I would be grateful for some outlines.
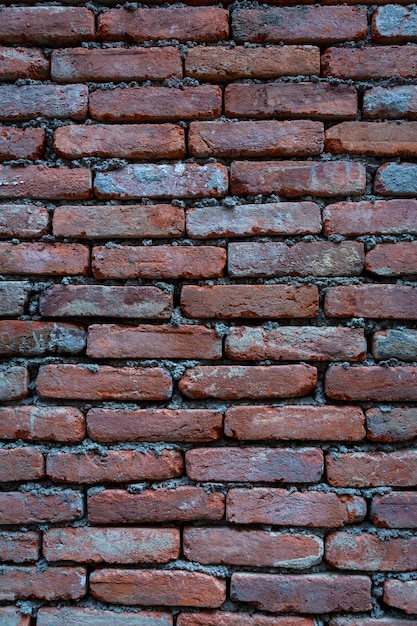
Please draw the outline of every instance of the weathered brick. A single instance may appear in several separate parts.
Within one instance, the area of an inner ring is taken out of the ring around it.
[[[112,626],[172,626],[173,622],[172,617],[170,613],[140,611],[140,613],[136,612],[120,611],[116,612],[112,610],[94,609],[72,606],[68,606],[61,608],[41,607],[37,615],[37,622],[38,626],[72,626],[72,624],[79,626],[101,626],[105,623],[111,623]]]
[[[343,407],[300,405],[292,405],[280,407],[260,406],[239,406],[227,408],[224,427],[226,436],[241,440],[331,440],[354,441],[363,439],[365,435],[363,411],[358,407]]]
[[[379,527],[398,528],[417,528],[417,493],[410,491],[408,492],[392,492],[387,494],[373,496],[372,501],[370,514],[372,523]]]
[[[192,398],[216,398],[225,399],[297,397],[306,395],[314,389],[317,381],[317,371],[315,367],[304,365],[258,366],[234,366],[223,365],[219,366],[198,366],[186,370],[179,383],[179,389],[186,396]]]
[[[403,611],[407,614],[417,614],[417,581],[413,580],[407,581],[394,580],[384,581],[384,586],[383,601],[389,606],[397,608]]]
[[[5,566],[0,581],[0,600],[11,600],[28,598],[46,600],[62,600],[79,599],[85,594],[86,588],[86,572],[85,568],[59,567],[50,567],[40,570],[34,566]]]
[[[54,134],[54,148],[57,156],[71,159],[91,156],[98,157],[116,157],[132,159],[155,159],[164,158],[168,159],[181,158],[185,157],[185,150],[184,131],[180,126],[172,124],[150,125],[90,125],[86,126],[72,125],[58,128]]]
[[[0,81],[12,81],[23,78],[27,78],[35,80],[44,80],[49,78],[49,62],[42,50],[37,48],[15,47],[10,47],[0,46]]]
[[[295,197],[309,194],[317,196],[328,197],[339,195],[359,195],[365,191],[365,168],[363,164],[339,161],[325,161],[321,162],[301,161],[270,161],[260,162],[234,161],[231,167],[231,192],[238,195],[257,194],[278,194],[288,197]]]
[[[344,122],[328,129],[325,134],[325,151],[335,154],[364,154],[372,156],[389,156],[412,157],[417,155],[417,122],[406,122],[402,123],[396,122]]]
[[[383,331],[379,331],[374,334],[372,338],[372,353],[375,359],[379,360],[382,359],[396,358],[405,361],[413,361],[417,360],[417,331],[409,329],[400,330],[396,329],[390,329]]]
[[[39,306],[41,315],[45,317],[70,317],[74,316],[81,317],[107,316],[131,318],[146,318],[165,319],[170,317],[172,311],[173,301],[172,294],[164,292],[156,287],[134,286],[80,285],[53,285],[41,294]]]
[[[417,201],[412,199],[396,199],[392,200],[378,200],[374,202],[365,201],[359,202],[343,202],[327,205],[323,210],[323,232],[328,235],[337,233],[350,236],[366,234],[391,234],[395,235],[406,234],[417,234]]]
[[[417,626],[417,621],[411,621],[409,620],[405,621],[400,619],[396,619],[392,617],[384,618],[352,618],[339,617],[333,618],[330,622],[330,626]]]
[[[221,520],[224,513],[224,495],[220,493],[206,493],[202,487],[186,486],[180,486],[170,490],[162,488],[153,490],[148,489],[140,493],[133,494],[126,491],[116,489],[103,491],[88,497],[88,509],[90,522],[99,524],[108,523],[112,524],[168,522],[178,521],[207,520]]]
[[[28,238],[40,236],[44,235],[47,231],[49,222],[47,209],[36,205],[16,204],[2,204],[0,216],[0,237],[14,238],[15,237]]]
[[[204,612],[196,613],[180,613],[178,616],[178,626],[314,626],[312,618],[307,617],[287,616],[283,617],[277,616],[269,616],[255,613],[247,614],[240,612],[214,611]]]
[[[382,452],[363,452],[341,453],[334,458],[330,455],[326,457],[327,479],[332,486],[341,487],[368,487],[388,485],[395,487],[401,487],[414,486],[417,479],[417,451],[413,450],[386,453]]]
[[[23,399],[29,395],[28,387],[29,383],[29,372],[27,368],[23,366],[12,366],[8,367],[2,366],[0,369],[0,400],[2,401]]]
[[[17,316],[23,314],[27,302],[30,289],[30,283],[26,282],[10,281],[8,282],[0,282],[0,316]]]
[[[320,71],[320,51],[318,47],[310,46],[281,46],[265,48],[225,47],[196,46],[188,50],[185,62],[185,75],[201,80],[224,82],[241,78],[247,78],[270,79],[282,76],[293,75],[318,75]]]
[[[99,563],[103,562],[112,563],[164,563],[177,558],[180,551],[180,535],[178,529],[160,528],[61,528],[48,530],[44,533],[43,552],[47,561],[73,561],[77,563]]]
[[[69,118],[80,121],[86,119],[88,100],[88,89],[86,85],[70,85],[66,86],[50,85],[1,85],[0,90],[0,121],[18,121],[34,119],[40,117],[51,119],[56,118],[62,119]]]
[[[36,532],[2,531],[0,534],[0,558],[3,561],[11,561],[16,563],[29,562],[34,562],[39,558],[40,546],[40,534]],[[2,623],[0,613],[0,624]]]
[[[384,571],[410,571],[416,569],[417,559],[417,538],[398,538],[382,539],[374,535],[364,533],[360,535],[355,535],[344,532],[334,532],[327,535],[325,545],[325,559],[330,565],[339,569],[373,571],[377,572]]]
[[[86,341],[86,332],[84,328],[77,324],[71,324],[51,322],[15,321],[0,321],[0,354],[9,356],[12,355],[32,355],[53,353],[62,354],[76,354],[83,351]]]
[[[400,276],[406,274],[413,274],[417,273],[417,242],[400,242],[392,244],[378,244],[366,254],[365,263],[365,270],[373,274],[380,276]]]
[[[303,492],[291,491],[275,488],[255,488],[250,489],[246,488],[238,488],[229,490],[226,503],[226,517],[228,522],[239,524],[269,524],[285,526],[334,527],[361,521],[365,518],[367,510],[364,498],[353,496],[339,496],[332,492],[327,493],[310,491]]]
[[[391,4],[378,8],[372,16],[372,38],[375,43],[404,43],[417,41],[417,32],[416,28],[417,12],[414,4],[408,7]]]
[[[342,366],[333,365],[328,369],[325,379],[325,392],[328,397],[334,399],[360,401],[368,400],[383,401],[398,401],[417,400],[417,367],[407,366],[390,367],[388,368],[375,366],[363,367],[350,367],[346,369]]]
[[[365,91],[363,102],[363,118],[381,118],[396,119],[400,118],[415,119],[417,116],[417,86],[409,85],[395,87],[374,87]]]
[[[19,608],[12,606],[2,606],[0,609],[0,626],[30,626],[31,619],[30,615],[25,615],[20,612]]]
[[[294,569],[311,567],[321,561],[323,553],[322,540],[314,535],[301,535],[253,530],[245,531],[225,527],[221,528],[185,528],[184,533],[184,556],[189,560],[204,564],[218,563],[222,564],[241,565],[260,567],[282,567]]]
[[[101,199],[138,199],[143,197],[169,199],[173,196],[183,198],[208,197],[222,197],[226,195],[228,188],[228,171],[224,165],[216,164],[201,165],[193,163],[179,163],[175,164],[143,164],[129,165],[119,170],[97,173],[94,182],[94,193]]]
[[[27,197],[45,199],[77,199],[82,200],[89,199],[92,194],[91,172],[89,168],[71,168],[63,166],[51,168],[44,165],[12,166],[0,166],[0,198],[23,198]]]
[[[280,121],[264,120],[266,121],[216,122],[191,122],[189,133],[189,151],[191,156],[198,157],[206,157],[215,156],[225,158],[236,157],[279,156],[311,156],[320,154],[323,150],[324,134],[322,122],[306,121]]]
[[[115,409],[91,409],[87,415],[87,425],[89,437],[95,441],[106,442],[131,441],[163,441],[200,442],[220,439],[222,435],[222,414],[208,409],[159,409],[123,411]]]
[[[417,165],[413,163],[397,163],[394,162],[381,165],[377,170],[374,181],[374,192],[381,195],[395,195],[407,197],[416,195],[417,191]]]
[[[140,42],[152,40],[175,39],[179,41],[213,42],[228,39],[229,29],[228,11],[217,7],[198,7],[188,8],[177,7],[173,8],[140,8],[132,12],[124,9],[112,9],[106,13],[100,14],[98,22],[98,39],[116,41]]]
[[[172,389],[171,377],[164,368],[138,368],[126,367],[118,368],[107,366],[94,366],[90,369],[88,366],[64,364],[65,365],[46,365],[41,367],[37,381],[37,391],[41,397],[76,399],[87,399],[132,400],[141,401],[166,399],[171,397]]]
[[[17,439],[74,442],[80,441],[84,438],[85,430],[85,422],[83,414],[79,409],[72,407],[61,407],[18,406],[14,407],[0,407],[0,439]]]
[[[389,442],[394,441],[407,441],[417,437],[417,411],[415,408],[391,407],[387,407],[383,409],[377,408],[370,409],[366,411],[366,418],[367,436],[370,440],[375,441]]]
[[[299,43],[308,43],[321,45],[345,41],[359,41],[365,38],[367,31],[366,10],[349,7],[303,7],[271,7],[259,9],[238,9],[233,12],[233,31],[234,39],[240,43],[246,42]]]
[[[384,318],[393,319],[417,319],[417,290],[414,286],[384,284],[384,285],[372,284],[368,285],[331,287],[327,290],[325,301],[325,314],[330,317],[360,317],[380,319]]]
[[[246,276],[253,277],[294,276],[353,276],[361,274],[364,263],[364,255],[363,244],[359,242],[348,242],[334,243],[326,241],[315,241],[311,242],[300,242],[290,245],[283,242],[258,242],[230,243],[228,249],[228,270],[230,275],[238,277]]]
[[[2,470],[0,480],[2,482],[12,482],[34,480],[40,479],[45,475],[44,466],[44,458],[42,453],[39,449],[27,447],[17,447],[9,449],[0,449],[0,463]]]
[[[326,613],[345,610],[356,612],[365,611],[372,608],[371,595],[371,578],[364,576],[346,576],[334,574],[286,575],[238,573],[232,575],[231,590],[231,598],[238,601],[247,602],[256,607],[268,611],[314,613]]]
[[[354,119],[357,111],[357,93],[355,88],[347,85],[332,85],[325,83],[302,82],[297,83],[241,84],[232,84],[227,86],[225,90],[225,111],[228,116],[266,118],[270,117],[301,118],[310,117],[314,119],[332,120],[341,118]]]
[[[61,46],[77,44],[94,39],[95,31],[95,21],[93,12],[83,7],[35,6],[37,7],[5,7],[1,16],[1,28],[0,41],[7,44],[14,43],[33,43],[46,46]]]
[[[44,130],[39,128],[29,128],[23,129],[8,127],[3,127],[0,131],[0,160],[19,159],[41,159],[45,148],[46,139]]]
[[[129,81],[163,80],[172,76],[182,78],[182,66],[180,52],[177,48],[171,47],[163,48],[123,48],[91,49],[81,48],[58,50],[53,51],[51,59],[51,76],[54,81],[66,83],[72,83],[88,81],[112,81],[116,82]]]
[[[329,328],[304,326],[299,327],[289,326],[271,330],[260,327],[234,327],[230,329],[226,337],[225,348],[225,356],[230,359],[245,360],[260,360],[267,359],[292,361],[297,360],[361,361],[365,359],[367,348],[363,330],[338,327]]]
[[[393,77],[412,78],[417,78],[417,48],[413,46],[409,47],[395,46],[373,46],[375,47],[351,48],[328,48],[322,55],[321,59],[323,76],[332,76],[345,79],[364,80],[374,80]]]
[[[89,99],[89,108],[92,119],[104,121],[142,122],[151,121],[166,121],[182,119],[212,119],[221,115],[222,105],[222,93],[219,87],[211,85],[203,85],[196,87],[186,87],[179,89],[164,87],[140,87],[118,88],[111,90],[97,90],[91,93]]]
[[[193,207],[186,212],[187,231],[188,235],[194,238],[201,239],[216,237],[233,237],[261,235],[300,234],[321,233],[321,219],[320,208],[313,202],[284,202],[276,203],[237,205],[231,208],[222,206],[206,207]]]
[[[201,247],[179,246],[120,246],[111,248],[101,247],[93,248],[93,271],[95,278],[207,278],[223,276],[226,260],[226,252],[224,248],[207,246]]]
[[[35,274],[58,275],[87,275],[89,271],[89,260],[90,256],[89,247],[81,244],[33,242],[35,243],[0,243],[0,262],[3,274]]]
[[[65,522],[80,519],[83,515],[83,498],[80,492],[65,490],[58,491],[55,489],[50,491],[44,490],[38,493],[2,492],[0,495],[0,523],[8,525],[25,524],[37,524],[46,522],[57,523]]]

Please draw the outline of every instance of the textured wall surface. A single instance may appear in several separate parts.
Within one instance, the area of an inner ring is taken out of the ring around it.
[[[417,607],[417,375],[417,5],[299,0],[213,4],[210,0],[191,0],[183,5],[63,1],[5,3],[0,10],[0,520],[0,626],[417,626]]]

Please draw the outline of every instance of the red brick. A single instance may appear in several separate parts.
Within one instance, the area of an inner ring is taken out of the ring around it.
[[[361,521],[365,518],[367,510],[365,499],[357,496],[339,496],[332,492],[325,493],[312,491],[300,492],[274,488],[249,488],[229,489],[226,505],[227,522],[239,524],[270,524],[284,526],[327,527],[335,527]]]
[[[169,571],[153,570],[131,570],[101,569],[92,573],[90,577],[90,584],[92,595],[99,600],[121,604],[138,605],[167,605],[216,608],[222,605],[226,596],[226,582],[204,573],[178,570]]]
[[[12,606],[4,606],[0,608],[0,622],[1,626],[30,626],[31,619],[30,615],[25,615],[20,612],[19,608]]]
[[[34,566],[28,566],[24,567],[20,566],[10,567],[5,566],[3,570],[3,574],[0,578],[0,600],[8,600],[23,599],[27,598],[45,600],[62,600],[79,599],[85,594],[86,588],[86,571],[84,568],[60,567],[52,567],[40,570]]]
[[[29,381],[29,373],[26,367],[20,366],[3,367],[0,368],[0,400],[2,401],[23,399],[29,395],[28,389]]]
[[[228,171],[224,165],[216,164],[201,165],[193,163],[179,163],[175,164],[141,164],[129,165],[119,170],[96,173],[93,190],[99,199],[138,199],[143,197],[169,199],[173,196],[181,198],[216,197],[222,197],[227,194],[228,186]]]
[[[334,458],[326,456],[327,478],[330,485],[338,487],[370,487],[387,485],[397,487],[414,486],[417,479],[417,451],[411,450],[407,451],[398,451],[389,453],[381,452],[373,452],[341,453]]]
[[[0,260],[3,274],[33,274],[60,275],[87,275],[89,271],[89,247],[81,244],[34,242],[36,243],[0,243]]]
[[[113,563],[164,563],[177,558],[180,551],[180,535],[178,529],[160,528],[92,528],[67,528],[49,529],[44,534],[43,551],[47,561],[73,561],[77,563],[98,563],[102,562]]]
[[[297,397],[306,395],[314,389],[317,381],[317,368],[305,365],[255,366],[236,366],[222,365],[220,366],[198,366],[186,370],[179,383],[179,389],[186,396],[192,398],[214,398],[225,399]]]
[[[202,448],[186,451],[186,468],[188,477],[194,481],[231,482],[297,482],[306,483],[319,481],[323,472],[323,455],[321,450],[314,448],[300,448],[296,450],[277,448],[248,448]]]
[[[25,167],[18,166],[14,167],[8,165],[0,167],[0,198],[23,198],[28,197],[46,199],[88,199],[92,196],[91,185],[91,171],[87,168],[75,168],[63,167],[50,168],[44,165],[29,165]]]
[[[0,354],[9,356],[12,355],[33,355],[53,353],[62,354],[76,354],[83,351],[86,341],[86,332],[83,327],[77,324],[70,324],[51,322],[15,321],[0,321]]]
[[[37,622],[38,626],[68,626],[72,623],[78,626],[99,626],[103,624],[111,624],[111,626],[145,626],[172,626],[173,622],[171,614],[159,612],[151,612],[141,611],[140,614],[133,612],[96,609],[92,609],[81,607],[67,606],[59,609],[47,607],[41,607],[37,615]]]
[[[390,5],[378,8],[372,16],[372,38],[375,43],[404,43],[417,41],[417,32],[415,28],[416,17],[416,9],[413,5],[409,7],[395,6],[397,5]]]
[[[417,90],[416,86],[410,85],[395,87],[374,87],[364,92],[363,105],[363,118],[381,118],[396,119],[400,118],[415,119],[417,115]]]
[[[256,607],[268,611],[314,613],[326,613],[345,610],[356,612],[366,611],[372,609],[371,594],[371,578],[364,576],[346,576],[334,574],[315,574],[295,576],[286,575],[238,573],[232,575],[231,588],[231,598],[236,601],[247,602]]]
[[[332,162],[328,161],[319,162],[303,161],[273,161],[257,162],[235,161],[231,167],[231,192],[238,195],[255,194],[278,194],[288,197],[294,197],[309,194],[317,196],[327,197],[342,195],[355,195],[362,194],[365,190],[366,174],[364,164],[339,161]]]
[[[10,561],[18,563],[27,562],[34,562],[39,558],[40,546],[40,534],[36,532],[2,531],[0,534],[0,559],[3,561]],[[2,623],[1,612],[0,614],[0,624]]]
[[[44,466],[44,458],[42,453],[39,449],[27,447],[19,447],[8,449],[0,449],[0,464],[2,468],[0,482],[12,482],[32,480],[36,480],[41,478],[45,475]]]
[[[203,85],[196,87],[186,87],[179,89],[164,87],[141,87],[119,88],[111,90],[97,90],[91,93],[89,99],[90,117],[103,121],[143,122],[150,121],[166,121],[182,119],[212,119],[221,115],[222,105],[222,93],[219,87],[211,85]]]
[[[246,42],[299,43],[326,44],[345,41],[356,41],[363,40],[367,33],[367,25],[366,10],[348,7],[304,7],[271,7],[259,9],[238,9],[233,12],[233,34],[236,41],[241,43]]]
[[[269,79],[289,75],[318,75],[320,71],[320,51],[318,47],[308,46],[281,46],[265,48],[225,47],[196,46],[188,50],[185,62],[185,75],[201,80],[224,82],[241,78],[250,78]]]
[[[72,83],[88,81],[104,82],[109,81],[119,82],[124,81],[130,81],[163,80],[172,76],[182,78],[182,65],[180,51],[172,46],[162,48],[123,48],[91,49],[81,48],[58,50],[53,51],[51,59],[51,76],[54,81],[66,83]]]
[[[30,283],[26,282],[10,281],[8,282],[0,282],[0,316],[15,316],[22,315],[26,306],[30,289]]]
[[[417,166],[413,163],[397,163],[394,162],[381,165],[378,169],[374,179],[374,192],[381,195],[395,195],[407,197],[414,196],[417,191],[416,177],[417,171]]]
[[[30,405],[32,406],[0,407],[0,439],[17,439],[73,442],[82,441],[85,434],[85,423],[84,416],[79,409],[71,407],[43,407]]]
[[[80,492],[65,490],[59,491],[55,490],[49,491],[45,490],[40,493],[33,493],[7,492],[0,493],[0,523],[9,525],[24,524],[37,524],[47,522],[54,523],[58,523],[76,520],[82,518],[83,514],[83,498]]]
[[[417,410],[413,408],[394,407],[387,410],[382,410],[378,408],[370,409],[366,411],[366,418],[367,436],[370,440],[375,441],[389,442],[394,441],[408,441],[417,436]]]
[[[228,85],[225,90],[225,113],[230,116],[264,118],[272,117],[299,118],[310,117],[314,119],[330,120],[342,118],[355,119],[357,108],[357,93],[355,88],[347,85],[333,85],[325,83],[302,82],[298,83],[241,84],[239,83]]]
[[[166,293],[156,287],[132,286],[84,285],[53,285],[41,294],[39,306],[41,315],[45,317],[70,317],[75,316],[80,317],[109,316],[113,317],[165,319],[170,317],[172,311],[173,301],[172,294]]]
[[[359,202],[342,202],[329,205],[323,209],[323,232],[328,235],[337,233],[350,236],[366,234],[391,234],[395,235],[406,234],[417,234],[417,200],[395,199],[393,200],[378,200],[374,202],[365,201]]]
[[[316,317],[318,313],[318,291],[315,285],[302,286],[298,287],[287,285],[266,285],[218,285],[206,287],[201,287],[194,285],[184,285],[181,292],[181,307],[183,312],[187,317],[228,319],[229,318],[257,318],[261,317],[278,319],[287,317],[304,318]]]
[[[105,453],[93,453],[59,452],[55,454],[49,454],[47,458],[46,471],[47,475],[55,482],[87,483],[92,484],[99,482],[121,482],[155,480],[162,480],[181,476],[183,471],[183,460],[181,452],[174,450],[163,450],[157,453],[153,451],[145,452],[134,450],[110,450]]]
[[[241,440],[329,440],[356,441],[365,438],[364,417],[362,410],[358,407],[342,407],[303,405],[293,405],[280,407],[260,406],[237,406],[228,408],[225,415],[225,434],[229,437]]]
[[[201,239],[216,237],[233,237],[263,235],[298,234],[321,233],[321,219],[320,208],[313,202],[283,202],[277,203],[239,205],[232,208],[219,205],[214,207],[193,207],[186,212],[187,232],[190,237]]]
[[[373,156],[389,156],[410,157],[417,156],[417,122],[406,122],[402,123],[396,122],[344,122],[328,129],[325,134],[326,139],[325,146],[325,151],[335,154],[363,154]]]
[[[169,326],[142,325],[133,327],[110,325],[93,325],[89,327],[88,336],[87,355],[93,358],[133,358],[206,359],[219,359],[222,355],[222,343],[221,338],[217,337],[215,330],[209,329],[203,326],[195,325],[177,327]]]
[[[333,567],[346,570],[385,571],[410,571],[416,569],[417,559],[417,538],[397,538],[383,539],[371,534],[355,535],[343,532],[333,532],[326,536],[325,551],[325,560]]]
[[[89,519],[91,523],[104,524],[148,523],[201,520],[221,520],[224,513],[224,495],[220,493],[206,493],[203,488],[191,486],[180,486],[169,490],[163,488],[152,490],[148,489],[140,493],[132,494],[119,489],[108,490],[89,496],[88,503]]]
[[[354,619],[350,618],[339,617],[331,620],[330,626],[417,626],[417,621],[411,621],[409,620],[405,621],[400,619],[396,619],[391,617],[378,619],[376,618],[358,618]]]
[[[259,614],[236,612],[219,611],[219,612],[209,611],[196,613],[180,613],[177,620],[178,626],[315,626],[312,618],[305,617],[289,616],[282,617],[278,616],[270,616]]]
[[[184,235],[184,212],[182,208],[167,204],[157,204],[155,205],[118,205],[87,206],[65,205],[56,207],[54,211],[53,234],[58,237],[99,238],[113,237],[122,238],[163,238],[178,237]],[[114,311],[112,315],[118,313]]]
[[[117,157],[133,159],[155,159],[164,158],[168,159],[181,158],[185,156],[184,130],[179,126],[171,124],[151,125],[100,125],[83,126],[73,125],[58,128],[54,134],[54,148],[57,156],[71,159],[90,156],[99,157]]]
[[[44,80],[49,78],[49,62],[42,50],[37,48],[13,47],[8,47],[0,46],[0,81],[12,81],[23,78],[28,78],[36,80]]]
[[[63,46],[76,44],[94,39],[95,31],[95,23],[94,14],[86,8],[80,7],[37,6],[35,7],[9,7],[3,8],[1,18],[1,27],[0,42],[5,43],[33,43],[46,46]]]
[[[261,327],[234,327],[230,329],[225,341],[225,356],[230,359],[241,360],[259,360],[268,359],[289,361],[293,360],[336,361],[361,361],[365,359],[367,347],[363,330],[338,327],[333,328],[304,326],[298,327],[291,326],[285,327],[283,326],[271,331]]]
[[[326,241],[315,241],[311,242],[300,242],[290,245],[283,242],[258,242],[230,243],[228,249],[228,267],[229,275],[239,277],[245,276],[254,277],[292,276],[353,276],[361,274],[364,263],[364,255],[363,244],[359,242],[348,242],[334,243]]]
[[[413,274],[417,272],[417,242],[400,242],[392,244],[378,244],[366,254],[365,265],[365,270],[373,274],[380,276],[400,276],[404,274]]]
[[[159,409],[122,411],[115,409],[91,409],[87,415],[87,425],[89,437],[95,441],[106,442],[133,441],[160,441],[201,442],[220,439],[222,435],[222,413],[204,409]]]
[[[80,121],[85,119],[87,115],[88,95],[88,89],[86,85],[61,86],[49,85],[25,85],[21,86],[11,85],[0,86],[0,121],[18,121],[34,119],[41,117],[51,119],[55,118],[62,119],[69,118]]]
[[[42,157],[45,147],[46,138],[44,130],[39,128],[29,128],[23,129],[4,127],[0,130],[0,160],[17,159],[38,159]]]
[[[389,606],[397,608],[403,611],[407,614],[417,614],[417,581],[413,580],[407,581],[394,580],[384,581],[384,588],[383,601]],[[404,623],[408,625],[408,621]]]
[[[47,231],[49,221],[47,209],[36,205],[16,204],[2,204],[0,218],[0,237],[12,237],[30,238],[44,235]]]
[[[221,528],[185,528],[184,533],[184,556],[189,560],[204,564],[218,563],[222,564],[241,565],[260,567],[282,567],[294,569],[311,567],[321,561],[323,550],[322,540],[312,535],[299,535],[255,530],[245,531],[225,527]]]
[[[267,121],[215,122],[194,122],[190,123],[189,140],[189,151],[191,156],[198,157],[207,157],[214,156],[226,158],[235,157],[280,156],[308,156],[317,155],[322,152],[324,137],[323,126],[322,122],[304,121]]]
[[[207,246],[201,247],[177,246],[120,246],[111,248],[101,247],[93,248],[93,272],[96,279],[109,278],[206,278],[223,276],[226,259],[226,252],[224,248]]]
[[[119,368],[107,366],[93,366],[92,370],[88,366],[64,364],[66,365],[46,365],[41,367],[37,381],[37,391],[41,397],[76,399],[83,400],[87,399],[130,400],[140,401],[159,400],[170,398],[172,391],[171,377],[164,368],[139,368],[125,367]]]
[[[391,319],[417,319],[417,289],[412,286],[393,285],[389,284],[379,285],[368,285],[331,287],[326,292],[325,307],[325,314],[330,317],[360,317],[380,319],[386,318]]]
[[[371,351],[374,358],[378,360],[383,359],[396,358],[400,360],[413,362],[417,359],[417,331],[409,329],[400,330],[396,329],[389,329],[385,331],[379,331],[375,333],[372,338],[372,342]]]
[[[322,55],[322,76],[334,76],[340,78],[359,80],[374,80],[393,77],[412,78],[417,78],[417,49],[413,46],[409,47],[395,46],[373,46],[375,47],[352,48],[328,48]]]
[[[372,498],[371,511],[371,520],[373,524],[379,527],[396,528],[417,528],[417,493],[410,491],[408,492],[392,492],[381,496],[377,495]]]
[[[417,400],[417,367],[407,366],[390,367],[388,368],[375,366],[354,368],[350,367],[346,369],[342,366],[335,365],[330,367],[326,374],[325,385],[325,393],[331,399],[362,401],[366,400],[387,401],[398,401]]]
[[[123,9],[113,9],[100,15],[98,19],[98,39],[113,41],[142,42],[152,40],[174,39],[179,41],[212,42],[228,39],[229,31],[228,11],[215,7],[183,8],[153,8],[137,9],[133,12]]]

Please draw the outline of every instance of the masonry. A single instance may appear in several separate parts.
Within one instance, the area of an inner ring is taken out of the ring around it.
[[[401,0],[398,4],[300,0],[241,1],[185,0],[183,4],[61,0],[53,2],[4,2],[0,11],[0,484],[0,626],[417,626],[417,326],[417,7]]]

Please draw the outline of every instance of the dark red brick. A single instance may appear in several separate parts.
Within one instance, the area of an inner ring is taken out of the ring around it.
[[[0,131],[0,160],[19,159],[38,159],[42,157],[45,147],[46,139],[44,130],[39,128],[31,128],[21,129],[9,127],[3,127]]]
[[[89,271],[90,252],[89,247],[81,244],[34,242],[36,243],[0,243],[0,259],[3,274],[33,274],[60,275],[87,275]]]
[[[17,439],[74,442],[81,441],[85,434],[85,422],[83,413],[78,408],[60,406],[60,407],[31,406],[0,407],[0,439]]]
[[[81,492],[66,490],[58,491],[55,489],[50,491],[44,490],[39,493],[0,492],[0,523],[5,525],[51,523],[58,523],[76,520],[82,518],[83,514],[83,498]]]
[[[326,77],[332,76],[343,79],[366,80],[373,80],[396,77],[407,78],[417,78],[417,48],[413,46],[375,46],[373,47],[351,48],[328,48],[322,55],[322,74]]]
[[[407,492],[393,492],[382,495],[375,495],[372,499],[371,509],[370,513],[372,523],[379,527],[394,528],[417,528],[417,494],[412,491]]]
[[[63,166],[52,168],[42,165],[14,166],[0,166],[0,198],[20,198],[61,199],[72,199],[85,200],[91,198],[92,194],[91,172],[89,168],[71,168]]]
[[[417,290],[414,286],[384,284],[386,285],[368,284],[367,285],[330,287],[326,293],[325,306],[325,314],[330,317],[360,317],[381,319],[385,318],[392,319],[417,319]]]
[[[49,61],[42,50],[37,48],[15,47],[10,47],[0,46],[0,81],[13,81],[23,78],[29,78],[35,80],[44,80],[49,78]]]
[[[417,480],[417,450],[401,451],[393,452],[361,452],[341,453],[334,457],[330,455],[326,456],[327,478],[329,484],[335,487],[366,487],[385,486],[402,487],[413,486]]]
[[[367,400],[384,401],[398,401],[417,400],[417,367],[409,366],[387,367],[375,366],[346,368],[342,366],[334,365],[327,370],[325,381],[325,392],[328,398],[343,400],[363,401]]]
[[[355,535],[344,532],[335,532],[327,535],[325,546],[325,560],[332,566],[338,569],[351,570],[360,570],[380,572],[385,571],[393,571],[398,572],[415,570],[417,562],[417,538],[398,538],[382,539],[372,534]]]
[[[51,600],[73,600],[81,598],[86,593],[86,572],[85,568],[59,567],[50,567],[40,570],[33,566],[5,566],[0,581],[0,600],[30,599]]]

